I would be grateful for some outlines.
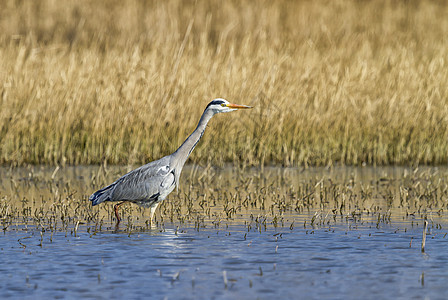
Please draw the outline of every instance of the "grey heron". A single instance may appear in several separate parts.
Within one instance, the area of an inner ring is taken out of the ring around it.
[[[155,211],[157,207],[179,184],[179,178],[183,167],[187,159],[201,138],[210,119],[217,113],[230,112],[239,109],[247,109],[251,106],[233,104],[222,98],[217,98],[210,102],[205,109],[196,128],[193,132],[174,153],[140,167],[124,175],[111,184],[93,193],[89,198],[93,206],[109,201],[114,202],[121,202],[113,206],[117,220],[117,224],[121,221],[118,212],[119,207],[126,202],[132,202],[144,207],[150,208],[150,222],[152,226]]]

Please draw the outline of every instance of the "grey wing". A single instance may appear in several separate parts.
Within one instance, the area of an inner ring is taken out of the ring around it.
[[[161,195],[165,189],[164,186],[169,185],[174,185],[174,171],[170,169],[169,160],[165,157],[157,161],[150,163],[132,171],[116,181],[116,185],[113,191],[111,199],[113,201],[127,200],[130,201],[142,202],[152,200],[157,200]]]

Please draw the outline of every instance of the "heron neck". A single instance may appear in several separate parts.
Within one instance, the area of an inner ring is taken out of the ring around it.
[[[203,114],[196,128],[193,132],[176,151],[173,155],[174,160],[173,160],[176,164],[175,168],[180,170],[183,166],[191,153],[201,138],[206,128],[207,124],[214,114],[213,111],[206,109]]]

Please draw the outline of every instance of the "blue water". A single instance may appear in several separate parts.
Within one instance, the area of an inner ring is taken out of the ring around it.
[[[196,168],[184,175],[180,193],[169,196],[169,206],[186,205],[186,190],[196,203],[205,198],[211,211],[197,227],[194,216],[208,210],[195,205],[190,218],[169,220],[168,211],[162,223],[158,213],[157,228],[149,228],[145,222],[148,215],[144,210],[123,209],[123,223],[115,229],[111,206],[106,204],[92,208],[86,198],[96,187],[91,182],[99,172],[97,167],[57,169],[38,167],[33,169],[14,170],[0,169],[0,262],[0,298],[27,299],[72,298],[93,299],[245,299],[395,299],[448,299],[448,259],[447,170],[429,168],[415,171],[402,168],[357,168],[295,170],[285,173],[283,169],[249,170],[236,174],[232,170],[216,171],[208,182],[199,181]],[[424,217],[429,219],[425,252],[421,250]],[[105,175],[104,183],[110,182],[125,171],[113,169]],[[273,222],[273,213],[280,214],[277,208],[282,200],[286,206],[276,226]],[[228,219],[222,207],[225,203],[238,208]],[[59,216],[65,206],[71,219],[64,225]],[[256,207],[242,205],[247,196],[257,200]],[[240,189],[241,199],[229,197],[230,193],[235,194],[238,186],[243,186],[249,194]],[[311,191],[321,198],[302,198]],[[36,213],[41,207],[45,213],[36,218]],[[95,220],[104,220],[100,230]],[[228,202],[219,203],[224,195]],[[48,223],[54,213],[53,225]],[[30,206],[28,213],[21,209]],[[127,223],[132,213],[132,223]],[[58,228],[52,229],[56,220]]]
[[[333,226],[329,228],[281,228],[247,232],[241,225],[224,228],[197,229],[186,227],[177,229],[166,226],[165,230],[153,229],[143,232],[130,234],[125,229],[121,231],[108,230],[92,235],[80,226],[76,236],[59,232],[50,237],[45,233],[40,247],[41,237],[38,231],[4,233],[2,237],[0,274],[2,278],[0,292],[1,298],[136,298],[151,297],[155,299],[269,299],[275,296],[283,298],[332,299],[344,298],[359,299],[397,298],[406,299],[418,298],[443,299],[448,298],[448,237],[445,230],[433,230],[427,237],[425,253],[420,252],[422,228],[407,229],[404,233],[405,224],[393,223],[378,227],[370,225],[360,226],[354,230],[348,230],[346,225]]]

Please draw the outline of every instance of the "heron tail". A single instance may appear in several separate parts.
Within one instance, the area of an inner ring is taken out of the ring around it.
[[[110,200],[112,189],[115,185],[115,183],[112,184],[97,191],[89,197],[89,200],[92,201],[92,206],[94,206],[103,202],[106,201]]]

